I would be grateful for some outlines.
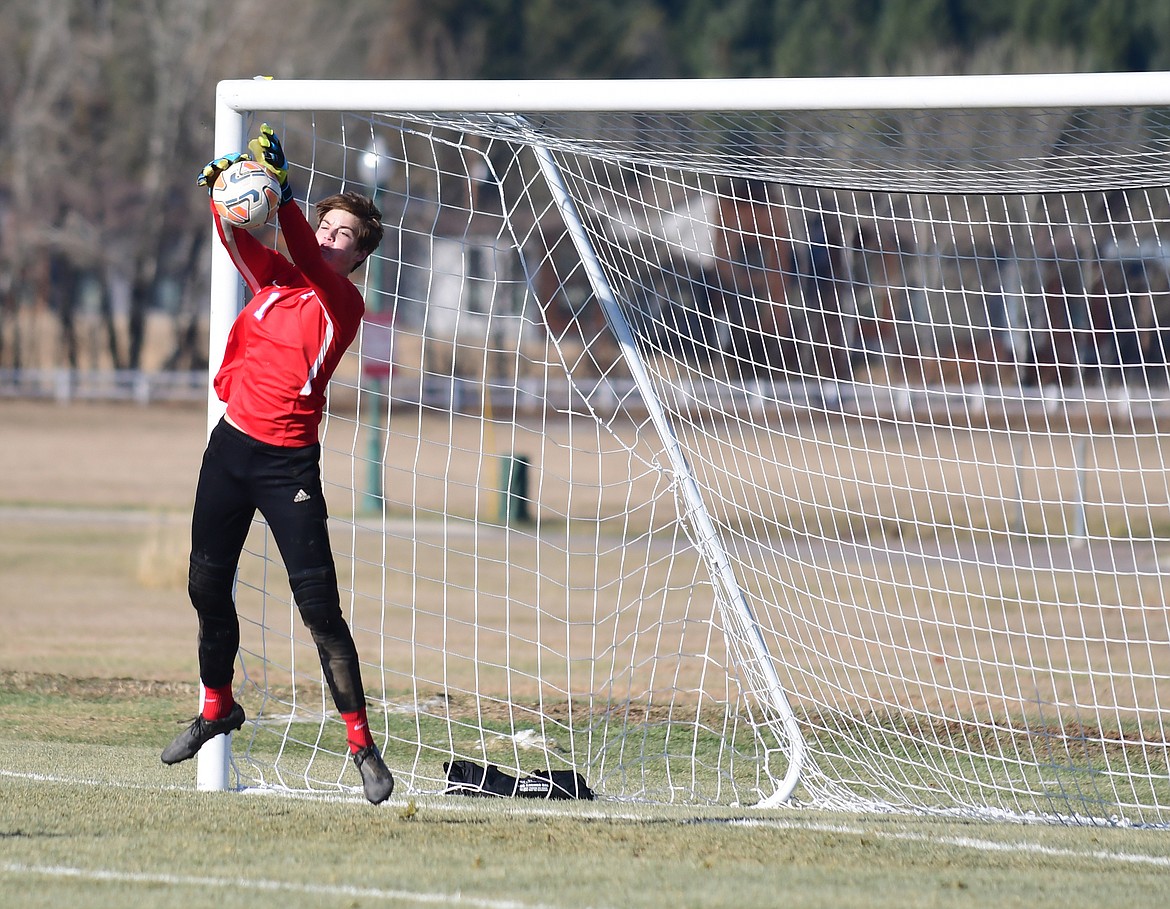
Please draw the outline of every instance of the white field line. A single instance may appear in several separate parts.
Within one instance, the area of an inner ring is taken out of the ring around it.
[[[844,823],[836,824],[814,819],[763,817],[689,817],[679,815],[679,823],[707,823],[825,833],[843,836],[858,836],[907,842],[939,844],[986,853],[1022,852],[1043,856],[1099,861],[1106,864],[1135,865],[1170,868],[1170,855],[1160,855],[1051,847],[1024,840],[1002,841],[900,831]],[[124,789],[193,791],[191,785],[160,786],[73,778],[0,769],[0,777],[58,784],[67,784]],[[240,794],[311,800],[365,803],[361,796],[340,793],[308,792],[270,788],[245,790]],[[450,802],[431,792],[423,796],[425,810],[451,814],[461,814],[482,811],[482,801],[451,798]],[[581,820],[600,819],[644,822],[650,816],[646,813],[607,806],[598,811],[599,803],[582,803]],[[515,815],[566,817],[566,809],[524,800],[500,800],[499,804],[504,813]],[[396,797],[385,805],[405,804],[407,799]]]
[[[557,909],[549,904],[524,902],[513,900],[475,897],[456,892],[427,892],[351,886],[302,884],[273,880],[132,872],[109,869],[89,869],[56,865],[36,865],[7,862],[0,864],[0,873],[16,875],[76,879],[88,881],[156,885],[197,888],[211,888],[266,892],[279,892],[334,897],[364,898],[391,902],[422,903],[495,909]]]
[[[841,826],[819,823],[804,823],[782,819],[757,818],[753,819],[735,819],[728,822],[734,825],[750,827],[772,827],[780,829],[802,830],[840,834],[851,834],[873,838],[883,838],[901,841],[949,845],[984,852],[996,853],[1000,852],[1011,853],[1021,852],[1052,857],[1099,860],[1107,863],[1136,864],[1170,868],[1170,856],[1095,850],[1088,851],[1046,846],[1025,841],[1001,842],[973,838],[872,829],[855,826]]]

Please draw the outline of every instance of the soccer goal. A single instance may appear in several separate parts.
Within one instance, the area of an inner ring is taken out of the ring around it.
[[[1101,75],[684,82],[221,82],[217,98],[216,153],[238,150],[263,120],[283,135],[302,204],[346,187],[377,196],[387,239],[361,275],[368,310],[362,334],[335,377],[323,429],[324,473],[343,600],[359,648],[374,730],[404,793],[442,792],[450,760],[491,764],[512,775],[572,768],[604,799],[693,804],[788,805],[1161,825],[1170,811],[1170,619],[1170,479],[1162,427],[1170,417],[1170,75]],[[257,522],[239,571],[236,599],[244,625],[237,693],[252,719],[234,738],[231,784],[345,792],[359,783],[271,538]],[[211,357],[214,369],[240,298],[230,260],[213,259]],[[203,753],[200,780],[228,781],[222,754]]]

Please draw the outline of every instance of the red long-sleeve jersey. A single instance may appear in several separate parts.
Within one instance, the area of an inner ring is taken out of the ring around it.
[[[280,447],[300,447],[316,443],[328,383],[341,358],[357,334],[364,311],[364,302],[358,288],[346,277],[335,273],[324,261],[313,230],[295,200],[280,206],[278,218],[292,262],[242,229],[225,229],[221,220],[213,215],[219,235],[253,296],[232,325],[227,342],[224,359],[213,383],[231,421],[253,438]]]

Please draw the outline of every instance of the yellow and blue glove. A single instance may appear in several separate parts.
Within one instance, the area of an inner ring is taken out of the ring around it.
[[[251,156],[246,153],[231,153],[210,161],[200,172],[197,178],[197,185],[205,188],[211,192],[219,175],[233,164],[242,160],[251,160]]]
[[[288,179],[288,164],[280,140],[270,126],[264,122],[261,126],[259,135],[250,141],[248,146],[255,160],[262,162],[279,182],[281,189],[281,205],[293,199],[293,194]]]

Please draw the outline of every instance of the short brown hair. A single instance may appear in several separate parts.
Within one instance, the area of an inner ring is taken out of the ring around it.
[[[371,198],[353,191],[345,191],[322,199],[315,206],[318,222],[331,210],[340,210],[350,213],[358,219],[356,242],[357,248],[362,254],[362,261],[378,248],[383,238],[382,213]]]

